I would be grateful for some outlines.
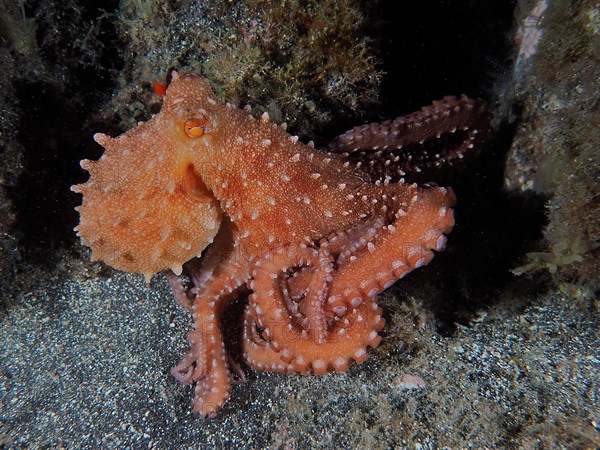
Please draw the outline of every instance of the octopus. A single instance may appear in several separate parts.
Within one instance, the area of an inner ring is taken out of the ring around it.
[[[251,368],[288,374],[319,374],[346,370],[353,361],[361,364],[380,341],[384,320],[377,304],[378,294],[415,269],[425,266],[443,248],[454,224],[453,207],[456,200],[452,190],[429,183],[418,185],[410,178],[442,170],[472,152],[487,127],[484,101],[450,96],[413,114],[390,121],[357,127],[336,138],[320,150],[287,133],[285,123],[275,124],[265,112],[259,117],[218,100],[207,81],[197,74],[173,72],[160,112],[117,138],[98,133],[93,137],[105,150],[98,161],[82,160],[80,166],[89,173],[89,181],[71,188],[83,196],[79,224],[75,229],[83,244],[91,247],[93,257],[121,270],[144,275],[148,281],[157,272],[165,272],[177,302],[193,316],[193,330],[188,333],[189,351],[171,372],[181,382],[194,385],[193,410],[205,417],[214,417],[229,397],[235,372],[241,372],[226,350],[221,320],[231,302],[246,292],[247,296],[240,333],[243,357]],[[426,158],[415,150],[429,146]]]

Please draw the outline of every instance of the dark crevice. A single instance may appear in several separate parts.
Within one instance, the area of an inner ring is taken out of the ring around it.
[[[114,24],[105,16],[118,7],[118,2],[88,2],[84,5],[67,3],[61,4],[43,1],[26,4],[26,15],[36,18],[37,30],[36,37],[46,72],[39,73],[38,79],[26,78],[14,81],[14,88],[23,114],[18,129],[18,139],[23,148],[23,171],[10,193],[16,212],[15,233],[20,236],[23,254],[33,262],[52,265],[57,256],[57,249],[71,246],[75,241],[74,227],[78,220],[74,207],[81,201],[79,196],[70,192],[70,186],[85,179],[84,172],[79,167],[79,161],[84,154],[93,155],[91,139],[92,127],[89,120],[98,104],[112,91],[114,75],[123,62],[116,43],[118,36]],[[65,26],[56,27],[57,21]]]
[[[429,273],[427,268],[410,279],[409,284],[418,286],[422,283],[433,283],[436,287],[436,294],[430,300],[430,306],[438,321],[439,331],[445,335],[450,335],[455,329],[456,324],[469,325],[473,318],[484,308],[501,300],[500,293],[510,285],[514,285],[519,279],[510,271],[519,265],[525,252],[533,250],[532,246],[542,238],[542,231],[547,222],[545,211],[546,198],[536,194],[520,195],[511,194],[503,189],[505,157],[514,134],[514,126],[504,126],[484,148],[480,156],[448,184],[455,190],[458,200],[455,210],[456,226],[448,238],[447,249],[434,258],[435,270]],[[543,280],[538,283],[532,283],[530,289],[545,289]]]

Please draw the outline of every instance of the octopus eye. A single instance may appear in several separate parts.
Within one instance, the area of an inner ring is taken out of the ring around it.
[[[189,138],[195,139],[200,137],[204,135],[207,122],[207,120],[203,120],[195,118],[193,118],[186,121],[184,125],[184,130],[186,134]]]

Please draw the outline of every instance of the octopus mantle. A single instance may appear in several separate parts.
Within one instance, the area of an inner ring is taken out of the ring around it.
[[[454,194],[447,188],[408,183],[403,175],[422,174],[425,167],[438,168],[471,150],[484,121],[483,102],[451,96],[415,114],[387,122],[358,127],[335,139],[322,152],[286,133],[285,126],[272,123],[266,114],[259,118],[216,99],[207,82],[198,75],[173,73],[160,113],[117,138],[97,133],[93,138],[106,149],[99,161],[82,160],[81,166],[90,173],[89,181],[71,188],[83,196],[77,233],[93,251],[93,257],[124,271],[144,274],[148,280],[157,272],[166,271],[177,301],[193,315],[194,329],[187,335],[191,350],[172,371],[181,382],[195,384],[193,408],[204,416],[214,416],[230,395],[230,369],[238,367],[229,358],[224,345],[220,322],[223,311],[242,288],[250,291],[244,316],[243,351],[247,364],[259,370],[307,374],[346,370],[352,361],[364,362],[368,347],[377,347],[384,322],[376,302],[378,294],[411,271],[428,263],[446,244],[445,234],[453,227]],[[460,139],[445,139],[451,144],[444,157],[417,158],[409,147],[462,133]],[[180,275],[185,268],[193,287],[186,292]],[[391,152],[404,148],[399,155]]]

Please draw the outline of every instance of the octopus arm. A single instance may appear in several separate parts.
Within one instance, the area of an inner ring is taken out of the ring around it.
[[[262,329],[262,337],[269,343],[261,346],[268,349],[268,353],[258,354],[261,347],[255,337],[245,342],[245,354],[248,361],[253,367],[264,370],[273,369],[277,371],[321,374],[332,370],[341,371],[347,369],[352,359],[360,363],[367,359],[366,347],[378,345],[380,338],[377,333],[383,326],[381,311],[374,302],[362,304],[342,317],[327,321],[324,310],[331,270],[330,261],[323,250],[327,245],[322,242],[320,250],[297,244],[290,244],[277,247],[260,261],[260,270],[254,271],[250,288],[254,291],[249,300],[252,311],[246,318],[245,329],[251,334],[254,326]],[[290,319],[288,308],[289,302],[273,274],[285,274],[289,269],[307,266],[312,268],[308,290],[301,302],[300,308],[305,311],[305,320],[300,324]],[[272,351],[279,352],[279,359]]]
[[[463,95],[459,97],[448,96],[414,113],[380,123],[372,123],[356,127],[335,138],[323,148],[329,152],[343,154],[352,162],[361,166],[376,179],[383,179],[387,177],[394,179],[402,178],[411,182],[422,182],[434,179],[438,181],[448,170],[457,165],[463,165],[465,159],[474,155],[489,132],[490,126],[490,118],[486,102],[480,99],[472,99]]]
[[[190,350],[172,370],[172,374],[181,382],[195,385],[194,394],[192,402],[194,411],[205,417],[213,417],[228,399],[230,393],[231,381],[229,363],[230,359],[224,344],[220,321],[223,313],[231,301],[237,297],[238,291],[247,282],[249,269],[247,257],[240,246],[234,244],[235,236],[230,223],[225,220],[215,239],[213,251],[207,250],[204,260],[185,268],[190,272],[192,281],[197,286],[190,291],[193,296],[191,310],[194,321],[194,329],[188,335]],[[219,260],[217,255],[221,255]]]
[[[450,231],[454,222],[451,207],[455,200],[453,193],[443,188],[415,189],[405,203],[405,209],[397,209],[393,223],[386,225],[380,220],[376,220],[361,234],[361,245],[356,246],[353,233],[336,237],[346,245],[338,254],[336,269],[329,257],[329,241],[321,240],[318,249],[292,243],[273,249],[261,259],[252,275],[250,305],[245,324],[245,355],[250,365],[262,370],[321,374],[332,370],[339,371],[347,369],[352,359],[361,364],[367,356],[367,346],[376,347],[381,339],[377,332],[384,326],[381,311],[376,304],[376,296],[410,271],[428,263],[433,257],[432,250],[442,250],[446,242],[444,234]],[[279,278],[289,276],[290,270],[309,267],[299,272],[299,276],[288,279],[287,287],[282,288]],[[388,188],[391,194],[395,188],[405,190],[405,185],[393,185]]]
[[[341,313],[367,298],[373,298],[379,293],[388,288],[411,271],[429,263],[433,257],[432,250],[441,251],[445,247],[446,239],[444,235],[450,232],[454,224],[453,206],[456,200],[452,190],[439,187],[425,189],[417,189],[404,207],[398,208],[392,223],[383,226],[367,241],[366,248],[343,261],[336,271],[330,287],[328,306],[333,312]]]

